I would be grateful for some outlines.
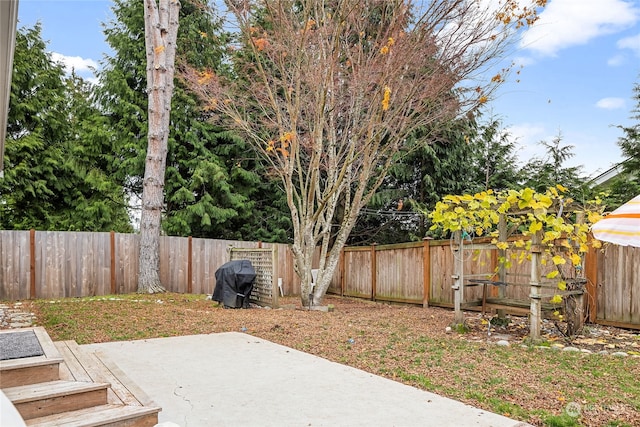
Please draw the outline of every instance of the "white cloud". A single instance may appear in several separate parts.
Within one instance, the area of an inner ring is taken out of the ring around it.
[[[621,49],[629,49],[633,51],[635,55],[640,56],[640,34],[636,35],[637,36],[627,37],[622,39],[617,42],[617,47]]]
[[[544,155],[544,149],[540,146],[539,142],[550,138],[544,125],[537,123],[521,123],[519,124],[510,126],[506,129],[513,140],[516,140],[519,147],[518,157],[521,164],[525,164],[534,157],[540,157]]]
[[[626,62],[626,58],[625,56],[621,54],[617,54],[609,59],[606,63],[610,66],[620,66],[625,64]]]
[[[633,2],[622,0],[551,0],[540,15],[540,19],[529,29],[524,33],[520,44],[522,48],[534,51],[544,56],[553,56],[560,50],[571,46],[584,44],[593,39],[603,35],[616,33],[632,26],[640,19],[640,9],[635,6]]]
[[[70,73],[73,69],[77,73],[82,75],[89,74],[93,74],[94,69],[97,69],[98,65],[96,61],[89,59],[82,58],[78,56],[66,56],[52,51],[51,55],[53,62],[59,62],[63,64],[67,73]]]
[[[611,97],[606,97],[608,98],[603,98],[598,101],[595,105],[599,108],[608,110],[621,109],[625,107],[625,101],[623,98]]]

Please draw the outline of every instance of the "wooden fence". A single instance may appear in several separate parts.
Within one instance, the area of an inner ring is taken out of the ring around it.
[[[58,298],[130,293],[137,291],[139,235],[133,234],[43,231],[0,231],[0,300],[17,300],[33,298]],[[160,240],[160,279],[169,292],[211,294],[215,286],[215,270],[230,259],[229,248],[243,248],[272,247],[265,243],[162,236]],[[300,293],[300,282],[294,274],[292,258],[287,245],[277,244],[276,272],[283,280],[283,290],[289,294]]]
[[[447,307],[454,307],[453,279],[455,254],[449,241],[426,241],[393,245],[362,247],[345,247],[339,269],[335,274],[329,289],[329,293],[381,301],[400,302]],[[607,244],[604,251],[592,249],[587,256],[585,275],[587,279],[585,309],[589,322],[629,328],[640,329],[640,249]],[[506,251],[511,264],[505,275],[508,283],[501,298],[528,304],[530,292],[529,280],[531,264],[522,250]],[[482,242],[465,251],[464,274],[466,278],[488,277],[493,272],[498,264],[497,250]],[[464,300],[468,302],[482,299],[482,287],[465,288]],[[554,293],[554,284],[550,282],[543,287],[543,302],[548,302]],[[498,288],[490,286],[488,297],[498,297]],[[554,267],[543,267],[542,277]]]
[[[32,298],[54,298],[102,295],[136,292],[137,282],[139,235],[114,233],[19,231],[0,231],[0,300],[18,300]],[[425,241],[421,242],[364,247],[345,247],[329,288],[330,293],[382,301],[453,307],[454,294],[452,289],[455,255],[449,241]],[[595,250],[588,254],[586,265],[587,284],[586,307],[590,322],[640,329],[640,249],[608,245],[604,251]],[[215,270],[230,259],[228,248],[256,248],[262,245],[258,242],[249,242],[161,236],[160,245],[161,280],[170,292],[211,294],[215,286]],[[518,252],[507,254],[512,260],[506,280],[523,286],[506,286],[504,298],[526,302],[529,298],[529,261]],[[466,277],[481,277],[493,272],[497,264],[497,252],[486,245],[480,244],[465,253],[464,273]],[[284,295],[300,295],[300,282],[293,269],[293,258],[288,245],[277,244],[276,275],[282,279]],[[465,289],[465,301],[476,300],[482,296],[482,287]],[[490,286],[490,296],[497,296],[497,289]],[[262,247],[269,248],[271,244],[263,243]]]

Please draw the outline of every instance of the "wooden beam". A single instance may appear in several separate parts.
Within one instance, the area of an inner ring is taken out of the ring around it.
[[[371,247],[371,281],[372,285],[371,292],[371,300],[375,300],[376,296],[376,282],[377,276],[376,253],[376,243],[373,243]]]
[[[426,308],[429,306],[429,302],[431,286],[431,265],[430,246],[430,242],[431,238],[425,237],[423,240],[423,307]]]
[[[115,238],[115,232],[112,230],[110,233],[110,288],[111,294],[117,294],[116,281],[116,261]]]
[[[345,285],[345,252],[343,248],[340,253],[340,295],[344,297]]]
[[[587,296],[586,301],[586,305],[588,312],[588,321],[592,323],[596,322],[597,314],[597,296],[598,276],[597,249],[593,247],[589,243],[589,249],[585,256],[585,278],[587,279],[586,288],[586,292]],[[590,243],[594,238],[590,233],[589,238]]]
[[[30,232],[30,289],[29,298],[34,299],[37,297],[36,292],[36,261],[35,238],[35,229],[31,229]]]
[[[193,293],[193,286],[192,282],[193,276],[193,267],[192,263],[193,259],[192,242],[192,236],[188,236],[188,252],[187,256],[188,260],[187,277],[187,293],[189,294]]]

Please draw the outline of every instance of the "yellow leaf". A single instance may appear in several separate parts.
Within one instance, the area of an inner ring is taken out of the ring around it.
[[[389,108],[391,89],[387,86],[385,86],[384,91],[382,103],[382,107],[383,111],[387,111]]]
[[[597,240],[593,240],[592,245],[595,248],[601,248],[602,246],[602,245],[601,241]]]
[[[561,281],[559,282],[558,283],[558,289],[564,291],[566,290],[567,284],[565,281]]]
[[[551,298],[550,302],[554,304],[558,304],[562,302],[562,297],[559,295],[555,295]]]
[[[552,279],[558,276],[559,272],[556,270],[549,272],[546,276],[546,278]]]
[[[156,46],[154,50],[156,54],[158,54],[164,51],[165,50],[165,46],[163,45],[159,46]]]
[[[533,220],[529,227],[529,232],[533,234],[542,229],[542,222]]]
[[[554,265],[563,265],[567,262],[566,261],[563,257],[559,255],[556,255],[552,258]]]
[[[575,253],[571,255],[571,259],[574,266],[576,266],[580,265],[582,261],[581,257],[577,254],[576,255]]]
[[[496,245],[497,248],[501,250],[505,250],[509,248],[509,244],[506,242],[498,242]]]

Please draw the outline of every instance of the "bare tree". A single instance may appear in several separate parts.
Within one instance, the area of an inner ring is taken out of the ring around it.
[[[381,184],[391,165],[403,151],[411,134],[418,128],[433,128],[484,103],[504,78],[504,72],[480,80],[481,75],[501,56],[515,28],[533,22],[537,9],[544,1],[535,1],[526,8],[519,7],[517,0],[502,0],[498,8],[487,6],[496,3],[479,0],[435,0],[416,5],[406,0],[240,0],[227,2],[240,29],[243,45],[235,79],[225,79],[205,70],[184,70],[194,90],[208,101],[208,107],[222,111],[253,143],[269,162],[271,169],[281,180],[286,193],[294,229],[293,251],[296,272],[302,279],[302,303],[320,303],[330,283],[339,260],[339,254],[360,212]],[[315,258],[319,271],[315,287],[311,292],[311,269]]]
[[[148,119],[149,127],[142,200],[142,210],[140,228],[141,234],[139,264],[138,292],[156,293],[165,291],[159,277],[159,239],[164,199],[164,185],[172,94],[174,85],[173,81],[177,33],[178,29],[180,4],[178,0],[144,0],[145,39],[147,66]]]

